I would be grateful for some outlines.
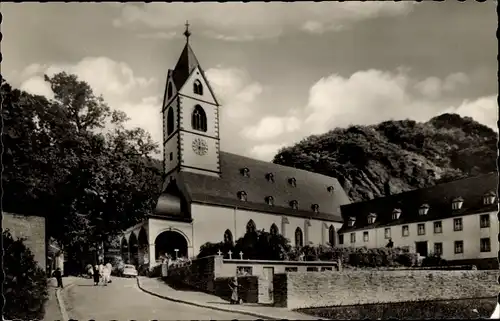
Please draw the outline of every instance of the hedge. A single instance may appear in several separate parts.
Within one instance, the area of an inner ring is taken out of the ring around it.
[[[5,230],[2,234],[4,253],[3,259],[4,281],[3,286],[4,302],[3,319],[14,320],[18,319],[25,320],[41,320],[44,316],[44,305],[48,298],[47,279],[45,272],[40,268],[34,259],[34,255],[25,245],[22,238],[14,240],[9,231]]]

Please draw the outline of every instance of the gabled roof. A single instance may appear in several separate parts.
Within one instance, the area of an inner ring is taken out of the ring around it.
[[[294,168],[257,160],[225,152],[220,152],[221,177],[217,177],[189,172],[180,172],[176,181],[180,191],[184,191],[187,201],[214,205],[225,206],[284,215],[319,219],[336,222],[342,222],[339,206],[350,202],[348,198],[337,179],[330,177]],[[248,201],[242,201],[237,197],[240,191],[246,192]],[[272,196],[275,204],[271,206],[266,203],[267,196]],[[241,171],[244,167],[249,169],[249,177],[242,176]],[[268,181],[265,176],[269,173],[274,173],[274,182]],[[295,199],[298,203],[298,209],[293,209],[289,203]],[[296,178],[296,188],[289,184],[289,178]],[[319,204],[319,213],[315,213],[312,208],[313,204]],[[335,187],[332,192],[328,191],[329,186]]]
[[[498,211],[497,201],[491,205],[484,205],[484,198],[488,193],[497,191],[498,181],[498,173],[492,173],[454,181],[433,186],[428,188],[420,189],[362,202],[341,206],[342,215],[346,220],[350,217],[355,217],[356,221],[354,227],[348,227],[346,223],[338,232],[342,233],[357,230],[419,222],[438,220],[453,217],[492,211]],[[452,201],[457,198],[463,198],[464,202],[460,210],[452,210]],[[419,208],[425,203],[430,207],[426,215],[419,215]],[[367,216],[371,213],[377,214],[377,221],[373,224],[368,224]],[[401,209],[400,219],[392,220],[392,213],[394,209]]]

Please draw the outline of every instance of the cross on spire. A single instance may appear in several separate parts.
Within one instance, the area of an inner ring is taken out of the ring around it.
[[[189,30],[189,27],[190,25],[188,21],[187,20],[185,25],[186,29],[184,33],[185,37],[186,37],[186,41],[189,41],[189,38],[191,34]]]

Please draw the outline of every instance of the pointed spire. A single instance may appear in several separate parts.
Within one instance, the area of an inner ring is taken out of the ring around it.
[[[199,66],[199,63],[194,53],[189,44],[189,38],[191,34],[189,30],[189,23],[190,22],[186,21],[186,28],[184,34],[186,38],[186,43],[184,48],[174,69],[174,82],[176,86],[177,90],[179,90],[187,79],[191,73],[195,68]]]

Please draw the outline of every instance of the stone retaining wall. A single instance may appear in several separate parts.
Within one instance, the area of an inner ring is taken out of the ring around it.
[[[427,300],[467,298],[495,296],[499,293],[500,287],[497,282],[499,271],[418,271],[404,270],[402,271],[356,271],[307,273],[295,272],[276,275],[274,279],[274,305],[293,309],[297,308],[312,307],[382,303]]]

